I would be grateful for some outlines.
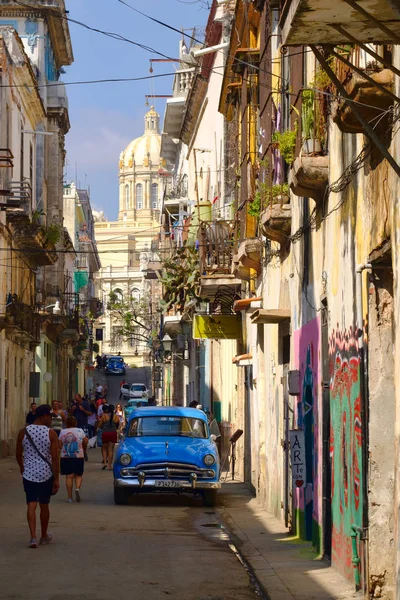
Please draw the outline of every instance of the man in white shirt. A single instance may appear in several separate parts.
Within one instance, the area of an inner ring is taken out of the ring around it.
[[[96,386],[95,397],[96,395],[96,400],[102,397],[103,391],[103,386],[99,383],[97,383]]]

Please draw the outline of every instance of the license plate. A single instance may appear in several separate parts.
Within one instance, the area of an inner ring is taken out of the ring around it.
[[[155,487],[172,488],[177,488],[181,487],[180,482],[176,481],[170,481],[166,480],[166,481],[161,480],[159,481],[155,481]]]

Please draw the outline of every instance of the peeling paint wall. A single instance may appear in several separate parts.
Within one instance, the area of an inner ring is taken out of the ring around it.
[[[360,378],[360,363],[358,351],[358,342],[353,328],[344,331],[339,328],[333,330],[330,340],[331,400],[331,437],[330,442],[332,482],[332,563],[350,579],[352,575],[351,525],[363,526],[362,512],[363,504],[363,476],[361,405]]]
[[[304,487],[294,491],[295,530],[299,536],[305,539],[312,540],[314,546],[319,552],[321,545],[321,522],[322,500],[321,488],[322,484],[321,456],[322,452],[321,426],[322,402],[321,394],[320,353],[321,324],[319,316],[294,332],[294,367],[300,371],[300,394],[297,398],[297,405],[295,409],[295,428],[304,430],[306,462],[306,483]]]

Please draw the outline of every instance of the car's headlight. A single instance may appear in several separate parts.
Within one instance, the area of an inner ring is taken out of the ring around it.
[[[204,456],[203,461],[207,466],[212,466],[215,462],[215,458],[212,454],[208,454]]]
[[[121,453],[120,460],[119,458],[121,464],[126,466],[130,464],[131,460],[131,456],[127,453],[123,453],[122,455]]]

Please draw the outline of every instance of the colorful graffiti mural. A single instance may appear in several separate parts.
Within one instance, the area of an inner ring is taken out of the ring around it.
[[[351,541],[351,524],[362,527],[362,450],[360,365],[358,341],[355,327],[343,332],[338,328],[330,335],[329,346],[330,359],[331,431],[330,445],[332,476],[332,562],[348,579],[353,577]]]
[[[296,518],[296,533],[301,537],[312,541],[317,551],[321,549],[322,479],[322,474],[320,466],[320,459],[322,455],[321,423],[322,411],[320,342],[321,338],[321,329],[320,318],[317,317],[298,330],[294,332],[295,366],[300,370],[300,394],[298,398],[296,421],[296,428],[304,430],[306,465],[306,486],[302,489],[296,490],[294,498],[294,510]]]

